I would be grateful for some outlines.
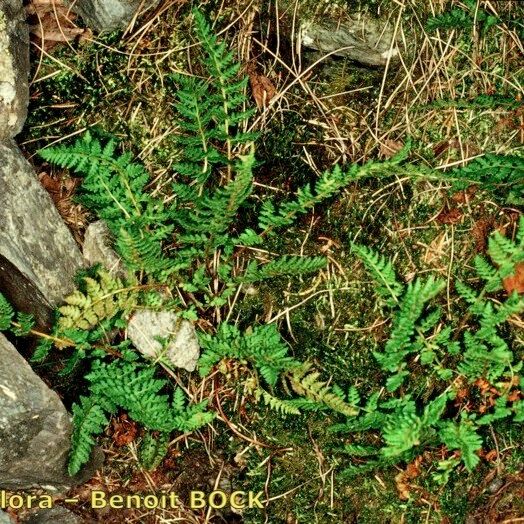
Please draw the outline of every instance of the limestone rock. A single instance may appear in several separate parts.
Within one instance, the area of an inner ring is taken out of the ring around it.
[[[375,17],[366,12],[353,9],[348,5],[341,5],[335,2],[318,2],[318,0],[302,0],[298,3],[294,0],[280,0],[279,21],[282,37],[288,41],[294,40],[297,49],[316,51],[323,54],[332,53],[332,56],[341,56],[367,66],[385,66],[388,60],[398,55],[398,48],[394,39],[394,23],[383,18]]]
[[[104,221],[101,220],[91,223],[88,227],[85,233],[83,248],[83,257],[90,266],[100,264],[106,268],[113,276],[125,278],[127,274],[121,259],[112,247],[110,237],[110,232]]]
[[[62,506],[57,506],[47,509],[40,509],[31,513],[23,520],[23,524],[80,524],[84,521],[81,518]]]
[[[147,357],[156,358],[160,355],[173,366],[182,368],[194,372],[200,353],[200,349],[195,329],[192,323],[179,317],[173,312],[159,312],[151,310],[143,310],[134,314],[128,325],[128,336],[138,350]],[[168,341],[164,347],[157,339],[158,337]]]
[[[155,9],[160,0],[76,0],[73,4],[73,0],[68,0],[72,5],[72,9],[83,18],[84,22],[90,27],[98,31],[110,31],[125,28],[139,9],[142,12]]]
[[[392,46],[393,36],[393,29],[386,27],[375,19],[367,17],[358,17],[344,23],[338,23],[334,21],[325,20],[321,22],[306,22],[301,27],[301,40],[302,46],[318,51],[348,58],[365,65],[374,66],[385,66],[388,60],[398,55],[398,49],[396,45]]]
[[[0,489],[22,490],[37,487],[47,489],[64,490],[84,479],[69,477],[66,466],[70,445],[71,423],[70,417],[57,394],[50,390],[6,338],[0,333]]]
[[[26,119],[29,96],[28,82],[29,78],[29,31],[25,21],[25,13],[22,0],[0,0],[0,142],[11,138],[20,132]]]
[[[0,511],[0,524],[14,524],[14,522],[9,516],[9,515],[1,510]]]
[[[40,184],[32,168],[15,145],[11,144],[0,144],[0,289],[17,309],[34,314],[40,326],[48,326],[51,320],[52,308],[60,304],[64,297],[74,290],[73,276],[83,265],[82,256],[72,236],[59,215],[50,197]]]

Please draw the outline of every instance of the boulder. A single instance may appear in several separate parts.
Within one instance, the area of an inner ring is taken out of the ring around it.
[[[128,336],[138,350],[144,355],[153,359],[160,358],[169,365],[182,368],[194,372],[200,353],[200,348],[195,329],[192,323],[187,320],[179,318],[174,312],[146,310],[142,310],[135,313],[130,320],[128,326]],[[164,345],[158,339],[164,339]]]
[[[84,521],[81,518],[62,506],[57,506],[47,509],[40,509],[32,512],[23,520],[23,524],[80,524]]]
[[[140,9],[141,12],[152,11],[159,4],[160,0],[74,0],[76,1],[68,0],[72,6],[72,10],[82,17],[87,26],[99,32],[106,31],[111,31],[125,28]]]
[[[26,119],[29,96],[28,82],[29,78],[29,30],[25,20],[25,13],[22,0],[0,0],[0,142],[13,137],[20,132]]]
[[[61,491],[68,489],[93,474],[93,467],[79,476],[72,478],[67,474],[67,461],[70,445],[70,437],[72,429],[70,416],[56,393],[49,389],[43,381],[36,375],[10,342],[0,333],[0,489],[23,490],[38,488]]]
[[[49,326],[52,320],[52,309],[61,303],[64,297],[75,289],[73,278],[76,272],[83,267],[83,258],[71,234],[63,222],[50,197],[40,184],[31,166],[13,143],[0,145],[0,289],[18,310],[33,313],[39,326]]]

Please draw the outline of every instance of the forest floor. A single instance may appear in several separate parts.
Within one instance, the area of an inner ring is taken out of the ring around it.
[[[191,9],[197,2],[252,80],[246,92],[250,105],[258,109],[249,124],[257,132],[255,186],[282,199],[333,166],[388,160],[410,141],[409,161],[444,173],[488,152],[524,158],[524,4],[518,1],[356,0],[318,3],[317,10],[358,9],[392,20],[400,46],[400,60],[393,60],[384,68],[368,68],[339,57],[323,60],[303,50],[299,60],[295,43],[277,23],[275,2],[166,0],[152,16],[138,20],[124,32],[99,35],[70,33],[70,40],[54,45],[34,37],[30,117],[20,142],[80,245],[91,216],[74,198],[76,183],[65,172],[42,164],[35,154],[42,147],[67,142],[89,128],[114,137],[148,168],[151,190],[163,192],[177,158],[171,73],[193,74],[195,45],[189,29]],[[461,464],[444,480],[436,480],[437,462],[453,456],[441,446],[426,447],[411,460],[346,475],[346,466],[366,462],[339,451],[351,440],[326,430],[340,419],[334,414],[311,411],[299,416],[276,414],[249,394],[250,373],[241,362],[224,362],[216,373],[213,405],[221,414],[213,425],[172,440],[167,457],[155,471],[144,471],[137,457],[138,428],[124,415],[113,419],[102,441],[107,461],[97,477],[73,493],[85,502],[82,515],[94,521],[125,522],[362,523],[520,522],[524,519],[524,455],[522,426],[505,419],[485,429],[480,464],[471,473]],[[522,210],[522,200],[473,185],[454,193],[445,177],[419,181],[400,175],[352,183],[334,198],[303,217],[283,235],[270,238],[265,248],[267,258],[274,252],[327,256],[328,264],[320,273],[291,281],[283,277],[264,282],[233,304],[226,317],[242,326],[257,322],[276,323],[298,359],[311,361],[326,380],[345,388],[356,386],[363,397],[384,387],[385,375],[373,355],[391,333],[390,317],[374,296],[375,286],[350,248],[352,242],[365,245],[392,259],[402,281],[409,282],[419,275],[440,277],[447,284],[440,304],[448,320],[463,315],[453,283],[457,277],[471,281],[474,256],[486,253],[490,232],[499,231],[513,239]],[[97,514],[88,508],[88,493],[94,489],[130,493],[167,490],[183,494],[230,484],[235,489],[264,493],[265,509],[118,511]],[[505,332],[519,361],[523,357],[524,323],[518,316],[511,319]],[[428,20],[454,9],[463,13],[462,26],[428,28]],[[180,372],[178,379],[195,397],[210,387],[195,374]],[[433,390],[432,377],[419,370],[409,392],[418,398]],[[69,383],[54,384],[68,403]],[[463,395],[475,396],[474,388],[463,388]],[[53,20],[49,17],[45,30],[53,32]],[[263,83],[266,101],[256,88]]]

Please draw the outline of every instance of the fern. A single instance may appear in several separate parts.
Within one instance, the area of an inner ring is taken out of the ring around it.
[[[257,282],[271,278],[282,276],[300,275],[318,271],[326,266],[327,260],[323,257],[299,257],[285,256],[273,260],[262,266],[255,261],[251,261],[248,265],[245,272],[238,280],[245,283]]]
[[[438,29],[459,29],[468,30],[472,28],[475,22],[481,27],[481,32],[484,34],[493,26],[499,23],[499,18],[489,14],[482,9],[478,8],[476,0],[465,0],[466,10],[456,7],[435,16],[430,17],[426,24],[427,31],[434,31]]]
[[[213,109],[213,117],[216,123],[215,134],[216,138],[226,143],[227,161],[232,159],[233,146],[253,140],[253,135],[244,133],[238,128],[253,114],[254,110],[244,110],[245,98],[245,91],[248,81],[248,76],[238,79],[238,73],[240,69],[240,64],[234,61],[234,55],[232,51],[227,51],[225,42],[219,42],[207,21],[199,10],[194,10],[193,14],[195,22],[196,34],[205,53],[203,60],[204,65],[216,84],[216,95],[220,100]]]
[[[97,403],[97,399],[93,397],[88,397],[81,396],[78,404],[74,404],[72,409],[73,413],[73,432],[71,440],[71,448],[69,457],[68,472],[72,476],[79,472],[82,466],[89,460],[92,448],[95,444],[94,437],[100,434],[108,424],[108,420],[105,414],[105,410]]]
[[[448,174],[455,181],[454,186],[456,190],[461,189],[473,183],[477,183],[488,190],[498,190],[503,189],[507,195],[506,199],[508,203],[516,205],[521,205],[524,201],[522,196],[524,193],[524,159],[520,157],[492,154],[488,153],[471,161],[463,167],[456,168]]]
[[[418,279],[408,285],[406,291],[401,300],[393,321],[393,329],[383,351],[373,353],[383,369],[395,373],[402,372],[402,365],[406,356],[418,349],[417,342],[413,340],[419,320],[426,307],[427,303],[437,295],[444,287],[444,282],[430,278],[425,281]],[[407,375],[403,374],[401,380]],[[393,385],[398,387],[398,383]]]
[[[151,471],[156,469],[160,464],[166,455],[169,447],[169,433],[161,433],[156,436],[148,430],[143,437],[138,450],[138,455],[140,463],[144,469]]]
[[[98,270],[96,278],[84,277],[83,282],[84,291],[78,289],[65,298],[66,305],[61,306],[59,310],[60,314],[57,325],[59,331],[71,328],[88,331],[107,319],[111,319],[118,314],[123,314],[136,304],[136,297],[126,289],[121,280],[113,277],[106,270]]]
[[[4,296],[0,292],[0,331],[4,331],[10,328],[14,315],[14,311],[11,305]]]
[[[104,145],[88,132],[72,146],[60,146],[44,149],[39,152],[44,159],[62,167],[71,169],[84,177],[79,199],[89,209],[93,211],[106,222],[115,237],[119,253],[129,268],[136,271],[143,270],[162,280],[169,271],[169,263],[162,253],[162,242],[167,239],[174,227],[170,224],[170,215],[164,208],[162,200],[155,198],[144,190],[149,178],[143,166],[132,162],[131,154],[127,153],[117,156],[115,152],[117,143],[112,139]]]
[[[255,391],[255,398],[258,400],[262,399],[266,405],[275,411],[282,414],[293,415],[300,415],[300,410],[292,401],[279,399],[261,388],[257,388]]]
[[[482,438],[478,434],[474,425],[463,419],[460,423],[447,422],[439,431],[439,435],[442,440],[450,450],[457,449],[461,451],[461,458],[468,470],[472,471],[480,461],[479,457],[477,453],[482,447]]]
[[[398,280],[391,262],[384,257],[374,252],[365,246],[351,243],[351,249],[363,262],[365,266],[378,286],[375,291],[382,297],[385,298],[388,305],[393,306],[398,303],[400,297],[404,290],[404,286]]]
[[[313,186],[307,185],[298,190],[295,199],[281,204],[277,207],[271,200],[265,200],[258,215],[259,227],[265,235],[276,229],[291,225],[298,216],[311,210],[315,206],[333,196],[352,182],[363,179],[390,175],[395,167],[400,165],[406,158],[410,147],[410,141],[402,150],[386,162],[377,162],[371,161],[361,166],[354,164],[344,171],[338,164],[331,170],[326,170]]]
[[[358,414],[358,410],[332,391],[326,382],[319,380],[320,374],[317,372],[311,372],[311,366],[307,364],[299,367],[290,375],[290,382],[293,389],[296,393],[308,399],[325,405],[334,411],[345,415],[349,417],[354,416]]]
[[[344,471],[350,475],[408,459],[421,449],[442,444],[450,451],[458,450],[462,461],[468,471],[474,470],[480,459],[478,453],[483,443],[481,432],[483,426],[511,417],[520,422],[524,419],[520,398],[510,404],[506,390],[508,382],[522,369],[522,361],[517,362],[508,340],[501,336],[501,328],[512,315],[520,315],[524,310],[524,297],[514,292],[501,301],[491,300],[488,294],[502,290],[503,279],[516,271],[517,265],[522,263],[524,248],[524,219],[521,219],[515,240],[508,239],[497,232],[490,237],[488,253],[494,264],[478,257],[475,261],[476,274],[486,282],[480,292],[461,282],[456,282],[456,289],[467,304],[469,312],[459,326],[443,325],[441,308],[429,309],[430,302],[436,299],[444,284],[431,278],[426,280],[416,279],[396,295],[390,291],[396,281],[391,263],[368,249],[358,246],[353,250],[363,259],[372,276],[382,288],[377,289],[379,296],[396,296],[398,304],[394,305],[392,328],[383,350],[375,352],[375,356],[384,371],[388,373],[386,388],[391,396],[388,400],[379,402],[380,394],[374,393],[365,404],[354,391],[349,397],[358,414],[341,423],[334,424],[330,430],[337,433],[365,434],[369,430],[379,432],[384,444],[381,448],[362,452],[370,459],[362,466],[351,466]],[[462,411],[459,417],[448,411],[449,401],[455,399],[457,385],[452,379],[457,375],[461,377],[458,382],[468,381],[474,384],[479,378],[493,385],[491,391],[498,395],[492,406],[481,413]],[[422,398],[414,399],[410,395],[397,393],[398,389],[412,373],[414,363],[421,365],[443,382],[441,392],[431,401]],[[449,477],[450,467],[456,467],[457,462],[442,466],[441,481]],[[354,456],[358,457],[359,447],[356,443]]]
[[[93,436],[100,433],[108,423],[105,413],[112,414],[119,408],[124,409],[133,420],[145,426],[149,430],[160,431],[167,434],[174,430],[185,431],[193,431],[210,422],[215,417],[212,413],[204,411],[206,407],[206,402],[187,407],[181,390],[175,390],[173,403],[171,404],[168,396],[160,393],[168,385],[165,380],[155,378],[156,368],[139,363],[116,360],[110,363],[95,361],[92,370],[86,377],[90,384],[91,397],[80,397],[80,403],[73,406],[73,422],[74,428],[69,466],[70,474],[75,474],[88,459],[92,448],[95,442]]]
[[[210,372],[211,368],[221,360],[225,358],[243,359],[248,361],[255,366],[268,384],[274,386],[281,372],[292,369],[300,364],[294,359],[287,355],[288,349],[274,325],[257,326],[251,331],[243,334],[234,326],[222,322],[216,335],[214,336],[206,334],[201,335],[200,340],[203,351],[198,364],[200,375],[205,376]]]

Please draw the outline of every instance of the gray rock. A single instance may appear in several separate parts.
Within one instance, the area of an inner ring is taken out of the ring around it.
[[[49,509],[40,509],[31,513],[23,520],[23,524],[80,524],[84,521],[81,518],[62,506],[56,506]]]
[[[29,76],[29,31],[26,23],[22,0],[0,0],[0,142],[11,138],[20,132],[26,119],[29,96],[28,80]]]
[[[1,510],[0,511],[0,524],[14,524],[12,519],[9,516],[9,515]]]
[[[0,333],[0,489],[21,490],[40,487],[51,490],[65,490],[85,479],[85,474],[73,478],[68,475],[66,467],[70,445],[71,425],[70,417],[57,394],[50,390],[6,338]]]
[[[359,17],[343,23],[336,21],[323,20],[322,22],[306,22],[302,24],[300,32],[302,46],[325,53],[332,53],[336,56],[342,56],[356,61],[365,65],[376,66],[385,66],[389,60],[398,55],[398,49],[396,45],[391,46],[393,39],[393,29],[370,17]]]
[[[106,268],[112,275],[121,278],[126,278],[127,273],[121,259],[112,247],[111,243],[110,232],[104,221],[101,220],[91,223],[86,230],[83,245],[83,257],[90,266],[100,264]]]
[[[151,358],[161,357],[165,361],[176,367],[180,367],[189,371],[194,371],[200,354],[200,349],[195,329],[192,323],[184,319],[180,319],[174,312],[159,312],[151,310],[143,310],[134,314],[128,325],[128,337],[142,354]],[[164,346],[156,339],[159,337],[168,341]]]
[[[295,39],[297,49],[309,49],[324,54],[330,53],[334,56],[346,57],[367,66],[385,66],[389,55],[392,59],[399,54],[394,37],[394,24],[389,22],[385,19],[374,17],[364,11],[355,10],[336,2],[320,2],[316,0],[302,0],[298,3],[294,0],[280,0],[279,6],[281,31],[282,37],[288,40]]]
[[[140,8],[140,12],[152,11],[159,4],[160,0],[76,0],[73,4],[72,0],[68,0],[72,5],[72,9],[83,18],[84,22],[90,27],[98,31],[110,31],[125,28]]]
[[[39,326],[48,326],[52,318],[52,309],[60,303],[66,295],[74,290],[73,276],[83,265],[83,260],[75,241],[59,215],[50,197],[40,184],[32,168],[14,144],[0,144],[0,289],[18,310],[34,313]]]

